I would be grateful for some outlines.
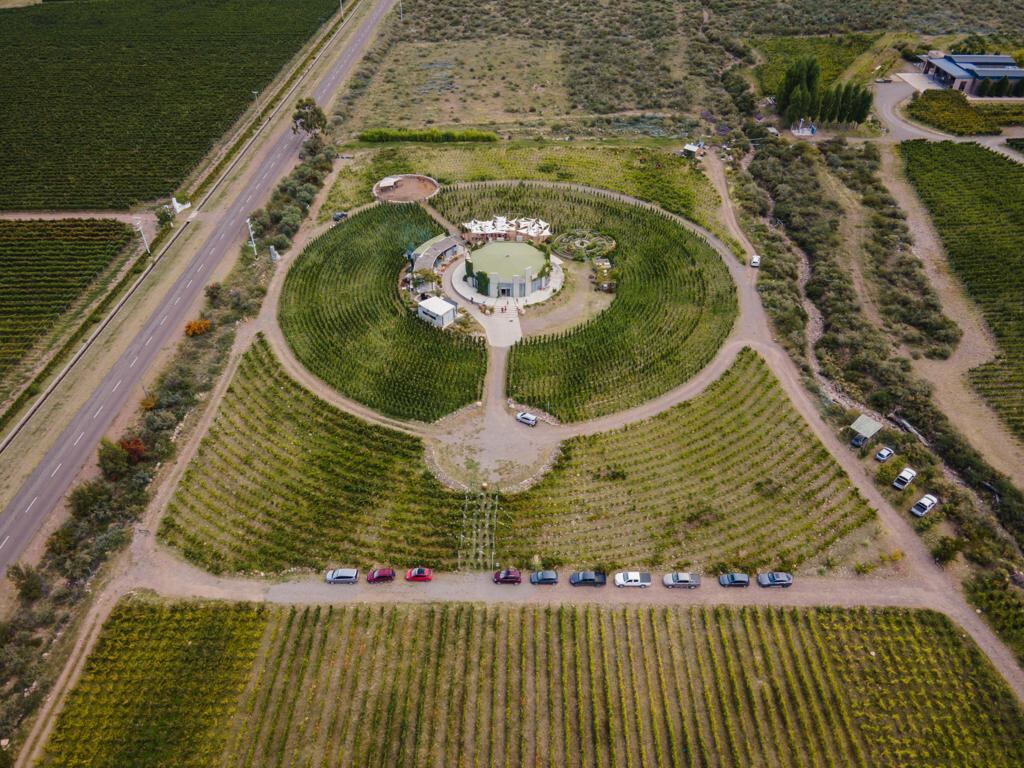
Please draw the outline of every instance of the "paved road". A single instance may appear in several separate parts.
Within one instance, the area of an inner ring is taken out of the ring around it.
[[[92,459],[100,439],[128,401],[164,346],[178,340],[193,304],[199,299],[207,280],[225,260],[233,259],[246,236],[245,217],[268,198],[275,183],[293,167],[303,138],[284,125],[252,160],[251,183],[239,192],[216,221],[208,237],[125,351],[23,485],[0,517],[0,573],[17,560],[49,515],[56,509],[81,469]],[[370,14],[363,20],[346,48],[312,91],[319,104],[326,105],[342,81],[354,69],[377,26],[395,0],[376,0]]]

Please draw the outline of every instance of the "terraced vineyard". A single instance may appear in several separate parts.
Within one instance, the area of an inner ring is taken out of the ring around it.
[[[252,91],[262,89],[339,5],[331,0],[226,0],[168,3],[157,0],[105,0],[101,2],[60,2],[0,10],[0,101],[5,107],[0,129],[0,209],[120,208],[171,194],[252,101]]]
[[[429,215],[416,205],[379,205],[353,217],[311,242],[290,269],[283,287],[279,310],[279,322],[295,355],[314,373],[346,396],[384,413],[402,418],[432,421],[480,398],[486,365],[486,353],[482,341],[438,330],[419,320],[401,300],[397,287],[406,249],[441,233]]]
[[[1024,713],[978,650],[940,614],[899,610],[704,608],[490,607],[457,603],[437,605],[344,606],[266,609],[262,644],[240,696],[232,695],[236,670],[250,650],[227,655],[232,682],[214,708],[205,696],[176,698],[171,708],[140,709],[136,680],[157,677],[146,668],[169,657],[193,662],[188,684],[205,686],[214,656],[192,646],[182,653],[181,628],[168,638],[155,631],[168,609],[139,607],[104,632],[101,657],[72,696],[43,765],[77,765],[78,743],[93,743],[98,734],[124,734],[132,744],[157,733],[161,748],[129,762],[136,768],[161,765],[274,767],[293,766],[682,766],[1019,766],[1024,759]],[[208,616],[231,616],[229,609],[186,607],[193,623],[218,636]],[[187,723],[221,735],[217,742],[199,740]],[[158,698],[183,691],[179,682]],[[102,683],[102,699],[87,698]]]
[[[64,313],[81,302],[90,285],[107,270],[120,264],[127,255],[133,236],[132,229],[116,220],[40,220],[24,221],[0,220],[0,403],[7,399],[12,390],[11,377],[16,368],[23,369],[42,356],[44,349],[29,357],[30,350],[54,329]]]
[[[573,439],[563,444],[562,454],[551,473],[529,492],[504,499],[509,521],[498,550],[512,554],[512,561],[525,562],[536,553],[551,562],[578,563],[592,561],[614,567],[646,564],[716,573],[731,569],[752,570],[783,565],[792,568],[827,555],[838,561],[836,543],[873,519],[873,513],[839,467],[794,410],[762,359],[745,349],[730,370],[699,397],[648,420],[617,431]]]
[[[209,431],[181,481],[159,529],[160,538],[180,548],[187,558],[214,572],[243,570],[282,571],[296,566],[318,568],[335,561],[454,567],[463,496],[444,490],[423,465],[421,441],[396,431],[371,426],[322,402],[286,375],[261,338],[245,355]]]
[[[225,747],[224,721],[229,718],[252,667],[269,617],[262,608],[239,605],[183,603],[168,606],[146,603],[121,603],[108,620],[49,742],[45,765],[108,767],[173,765],[189,768],[211,765],[211,759]]]
[[[615,302],[595,319],[563,334],[526,338],[514,347],[509,357],[507,391],[513,399],[542,409],[565,421],[578,421],[618,411],[650,399],[684,382],[712,359],[731,328],[737,312],[735,290],[725,265],[710,247],[667,218],[647,210],[598,196],[522,185],[444,190],[433,202],[453,222],[499,214],[539,216],[552,223],[553,230],[588,228],[606,233],[618,243],[612,258],[618,285]]]
[[[999,358],[970,371],[970,381],[1018,437],[1024,438],[1024,273],[1024,167],[979,145],[947,142],[935,143],[914,141],[901,144],[908,176],[931,214],[954,269],[981,310],[999,345]]]

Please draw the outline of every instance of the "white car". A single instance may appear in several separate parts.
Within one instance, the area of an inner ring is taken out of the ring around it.
[[[614,581],[615,586],[620,588],[625,587],[648,588],[652,582],[651,574],[647,572],[620,572],[615,574]]]
[[[904,490],[915,478],[917,474],[915,470],[909,467],[905,467],[893,481],[892,485],[899,490]]]
[[[325,577],[325,581],[330,584],[354,584],[358,582],[358,569],[352,568],[339,568],[328,571]]]
[[[539,421],[536,416],[528,412],[518,412],[515,417],[517,421],[531,427],[535,427]]]
[[[874,458],[877,462],[882,463],[886,461],[894,455],[895,451],[891,448],[886,446],[881,448],[875,455]]]
[[[760,256],[756,253],[751,256],[750,261],[750,266],[754,268],[758,268],[760,266],[761,260]]]
[[[926,494],[913,505],[910,511],[915,516],[919,518],[925,515],[938,504],[938,500],[936,497],[930,494]]]

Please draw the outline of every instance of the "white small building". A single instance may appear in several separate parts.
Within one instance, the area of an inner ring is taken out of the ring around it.
[[[417,311],[417,316],[438,328],[443,329],[456,321],[457,306],[442,297],[431,296],[419,303]]]

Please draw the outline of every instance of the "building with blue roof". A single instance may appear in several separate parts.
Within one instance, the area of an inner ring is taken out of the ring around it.
[[[924,64],[923,72],[945,86],[969,94],[974,94],[984,80],[996,81],[1006,78],[1009,82],[1011,89],[1020,81],[1024,79],[1024,71],[1011,56],[996,54],[948,54],[940,56],[929,55],[921,57]]]

